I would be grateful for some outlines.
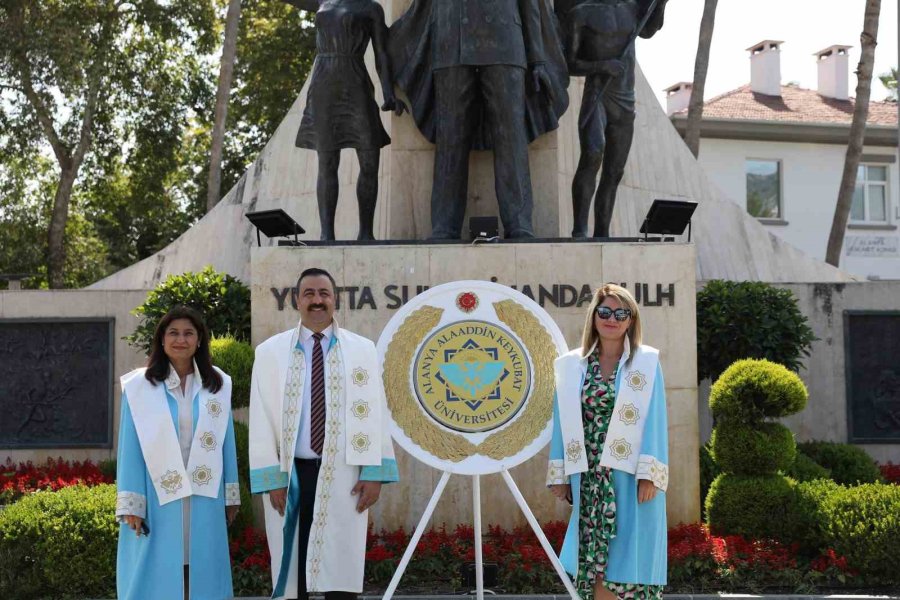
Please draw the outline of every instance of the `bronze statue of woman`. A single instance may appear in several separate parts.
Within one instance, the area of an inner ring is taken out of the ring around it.
[[[317,197],[321,228],[321,240],[335,240],[335,217],[339,192],[338,173],[341,149],[354,148],[360,165],[357,187],[360,225],[358,240],[374,240],[373,223],[377,198],[380,149],[391,141],[383,127],[374,94],[374,87],[364,63],[364,54],[371,39],[375,55],[375,64],[382,88],[384,102],[380,109],[401,114],[408,108],[394,94],[390,61],[387,51],[387,29],[383,8],[374,0],[283,0],[301,9],[316,13],[317,53],[310,80],[306,104],[295,146],[317,151],[318,157]]]

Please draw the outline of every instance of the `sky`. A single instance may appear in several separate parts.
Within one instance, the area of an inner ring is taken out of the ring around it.
[[[705,91],[706,100],[749,83],[750,79],[749,53],[745,49],[766,39],[785,41],[781,48],[782,83],[795,82],[807,89],[817,89],[817,71],[814,53],[835,44],[850,45],[850,94],[855,96],[856,78],[854,74],[860,55],[860,41],[866,0],[719,0]],[[639,39],[637,45],[639,63],[662,105],[666,106],[664,88],[681,81],[692,81],[695,58],[704,0],[669,0],[666,11],[664,28],[649,40]],[[871,100],[883,100],[888,94],[876,76],[898,65],[898,0],[882,0]]]

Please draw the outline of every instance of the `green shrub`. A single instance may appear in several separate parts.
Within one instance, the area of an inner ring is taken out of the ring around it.
[[[706,499],[706,512],[711,531],[718,535],[742,535],[753,538],[769,538],[792,542],[793,533],[784,525],[794,521],[796,505],[792,481],[780,475],[750,476],[723,473],[713,481]]]
[[[232,408],[240,408],[248,406],[249,402],[251,376],[254,357],[254,350],[248,343],[238,341],[231,336],[213,338],[210,347],[213,364],[227,373],[232,379]]]
[[[828,442],[806,442],[798,445],[798,450],[823,467],[831,471],[831,478],[837,483],[847,485],[854,485],[860,483],[875,483],[882,482],[881,472],[873,459],[861,448],[848,444]]]
[[[798,450],[792,465],[783,471],[785,475],[799,482],[809,482],[817,480],[831,480],[831,471],[823,467]]]
[[[808,325],[806,317],[800,311],[792,292],[759,282],[737,282],[711,280],[697,294],[697,338],[698,378],[715,380],[730,365],[737,360],[747,358],[760,358],[784,365],[792,371],[798,371],[803,357],[809,356],[812,342],[817,339]]]
[[[810,481],[797,483],[794,487],[794,502],[792,518],[788,528],[792,532],[791,541],[800,544],[801,549],[810,554],[815,554],[826,549],[828,545],[825,533],[826,516],[824,510],[825,504],[831,496],[845,489],[829,479],[817,479]]]
[[[737,423],[723,422],[713,430],[710,442],[710,449],[713,458],[722,471],[743,475],[768,475],[787,469],[795,461],[796,447],[792,432],[781,423],[765,422],[753,427]]]
[[[240,341],[248,341],[250,336],[250,289],[239,280],[227,274],[214,271],[210,265],[197,273],[189,272],[179,275],[171,275],[148,294],[146,302],[132,311],[141,320],[133,334],[124,338],[133,346],[149,352],[157,323],[170,309],[179,304],[191,306],[202,313],[212,334],[219,336],[231,335]]]
[[[73,486],[54,492],[38,492],[27,496],[0,512],[0,597],[21,600],[36,598],[107,598],[115,596],[115,572],[117,541],[119,528],[115,520],[116,490],[114,485],[105,484],[95,487]]]
[[[797,413],[806,406],[808,395],[806,388],[799,376],[781,365],[765,360],[746,359],[737,361],[725,370],[711,388],[709,403],[714,417],[719,421],[727,421],[751,425],[768,418],[777,418]]]
[[[238,514],[230,529],[231,537],[235,537],[243,532],[246,527],[253,526],[254,520],[253,499],[250,486],[249,471],[249,433],[247,424],[234,420],[234,426],[241,502]]]
[[[713,459],[710,450],[710,444],[708,442],[700,447],[700,503],[701,507],[705,507],[705,501],[710,487],[715,478],[722,472]]]
[[[869,576],[880,578],[886,583],[900,583],[900,572],[897,567],[900,554],[900,486],[881,484],[867,484],[843,489],[828,496],[823,505],[825,538],[838,554],[846,555],[850,566]]]

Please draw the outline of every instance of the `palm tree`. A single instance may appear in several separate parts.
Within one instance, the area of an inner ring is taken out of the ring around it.
[[[850,211],[864,139],[870,99],[881,2],[877,0],[866,0],[863,30],[861,36],[861,57],[856,71],[858,79],[855,104],[845,161],[835,212],[826,250],[826,263],[838,267]]]
[[[220,65],[219,83],[216,97],[215,112],[210,154],[210,166],[208,180],[207,203],[207,213],[220,201],[221,175],[221,168],[224,140],[225,128],[234,67],[241,8],[241,0],[229,0],[226,18],[223,52]]]
[[[704,8],[701,20],[698,47],[695,62],[693,84],[689,104],[685,137],[685,141],[693,155],[697,157],[699,153],[700,133],[700,128],[702,117],[705,84],[709,63],[710,51],[714,28],[717,0],[705,0]]]

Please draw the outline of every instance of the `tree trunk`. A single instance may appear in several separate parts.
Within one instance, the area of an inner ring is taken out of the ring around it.
[[[48,281],[50,289],[60,289],[65,287],[65,261],[66,257],[65,232],[69,212],[70,202],[75,180],[78,172],[78,168],[68,168],[61,172],[57,189],[55,194],[48,234]]]
[[[857,172],[862,152],[871,92],[871,82],[873,73],[875,48],[877,44],[877,39],[880,9],[881,4],[880,0],[866,0],[863,31],[861,35],[861,56],[857,71],[858,80],[854,111],[838,198],[826,252],[826,263],[839,267],[841,252],[852,203],[852,199],[857,177]]]
[[[215,113],[210,155],[210,165],[208,181],[207,213],[220,201],[221,185],[221,169],[226,121],[234,67],[241,8],[241,0],[229,0],[226,21],[224,39],[215,109]]]
[[[695,158],[699,156],[700,133],[703,108],[705,85],[709,64],[710,50],[714,29],[717,0],[705,0],[700,27],[698,46],[696,55],[692,88],[689,104],[685,138],[685,142]]]

